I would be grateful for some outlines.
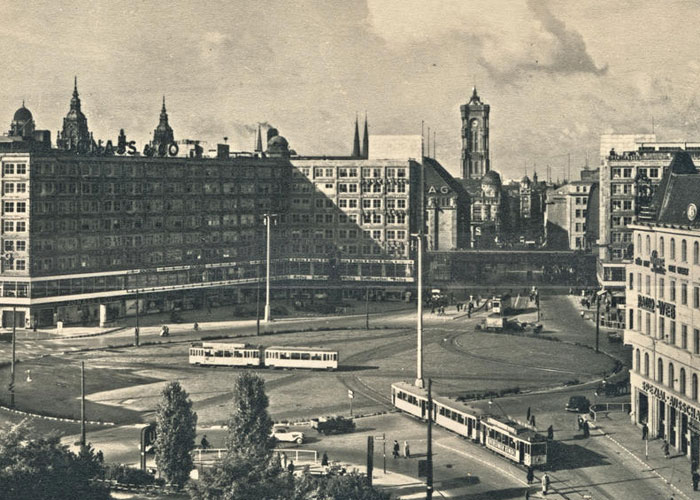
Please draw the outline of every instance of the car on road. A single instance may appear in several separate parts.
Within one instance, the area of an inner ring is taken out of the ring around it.
[[[580,413],[584,413],[589,411],[590,405],[590,401],[585,396],[577,395],[575,396],[571,396],[565,408],[567,412],[570,411]]]
[[[282,442],[293,442],[300,445],[304,442],[304,434],[299,431],[291,431],[288,427],[284,426],[275,425],[272,430],[271,437],[274,437],[277,441]]]
[[[312,419],[311,426],[317,430],[317,432],[327,435],[332,434],[338,434],[354,432],[356,427],[355,423],[352,419],[348,419],[342,416],[335,416],[333,417],[323,417]]]
[[[607,335],[609,343],[622,343],[623,341],[623,337],[621,333],[616,331],[617,332],[611,332]]]

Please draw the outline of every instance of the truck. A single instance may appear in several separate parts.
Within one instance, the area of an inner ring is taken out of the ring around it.
[[[342,416],[333,416],[329,417],[312,418],[311,427],[316,429],[320,433],[327,435],[332,434],[337,434],[354,432],[355,428],[355,423],[352,419],[348,419]]]
[[[501,315],[496,313],[492,313],[486,317],[480,325],[477,325],[477,329],[489,331],[501,331],[505,329],[507,321],[505,317]]]

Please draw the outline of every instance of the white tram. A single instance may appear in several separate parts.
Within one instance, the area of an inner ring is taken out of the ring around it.
[[[218,366],[246,366],[257,367],[262,365],[262,348],[258,346],[236,343],[221,343],[198,342],[190,344],[189,353],[189,364],[208,366],[206,365]]]
[[[339,356],[337,351],[322,349],[303,347],[281,346],[272,346],[264,349],[264,365],[269,367],[278,368],[298,368],[321,369],[333,370],[337,369]]]
[[[517,463],[527,466],[545,466],[547,462],[547,442],[546,438],[527,427],[500,417],[485,414],[484,412],[465,403],[456,401],[449,398],[433,395],[433,421],[438,425],[480,444],[493,451]],[[392,403],[396,408],[422,419],[428,419],[428,404],[427,391],[404,382],[392,383]]]
[[[228,343],[196,342],[189,347],[189,363],[194,365],[209,366],[269,367],[278,368],[298,368],[335,370],[338,366],[339,355],[337,351],[305,347],[264,347],[246,344]]]

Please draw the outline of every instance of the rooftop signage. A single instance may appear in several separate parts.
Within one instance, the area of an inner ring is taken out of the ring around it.
[[[140,154],[136,146],[136,141],[127,141],[127,137],[122,131],[119,136],[116,148],[112,140],[107,140],[104,144],[102,140],[95,141],[95,139],[78,141],[77,145],[70,150],[78,155],[93,156],[103,156],[126,155],[135,156]],[[155,147],[149,144],[145,144],[141,153],[143,156],[150,157],[157,156],[161,157],[170,156],[177,156],[179,152],[179,147],[177,143],[172,142],[168,144],[163,143]]]

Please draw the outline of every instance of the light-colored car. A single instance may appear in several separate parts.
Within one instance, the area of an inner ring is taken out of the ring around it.
[[[298,444],[302,444],[304,440],[304,435],[302,432],[289,430],[289,428],[284,426],[274,426],[272,430],[271,436],[275,438],[278,442],[294,442]]]

